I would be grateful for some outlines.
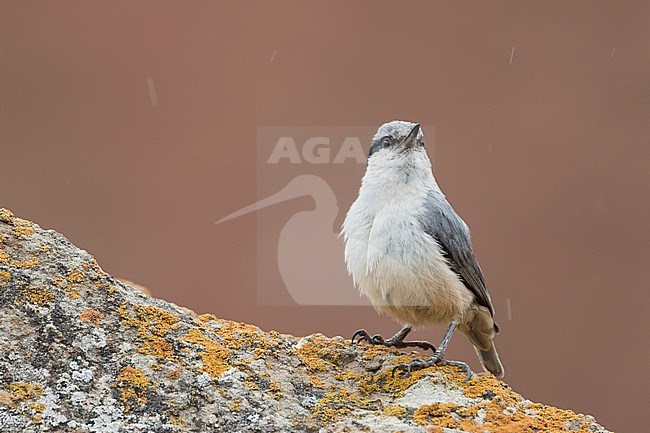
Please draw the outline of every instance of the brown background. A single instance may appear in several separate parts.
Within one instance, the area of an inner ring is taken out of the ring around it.
[[[530,399],[594,414],[606,427],[618,431],[643,431],[647,426],[649,332],[648,303],[650,216],[650,93],[650,2],[510,2],[326,3],[174,2],[1,2],[0,11],[0,206],[66,234],[74,243],[90,251],[108,272],[139,282],[163,298],[206,312],[296,334],[316,332],[348,336],[359,326],[390,335],[398,326],[364,307],[261,307],[255,302],[255,214],[216,227],[212,222],[256,200],[256,127],[262,125],[376,125],[396,117],[436,126],[436,175],[445,192],[473,230],[476,249],[492,293],[503,332],[498,341],[510,385]],[[459,337],[452,342],[449,355],[476,363],[470,344]],[[339,198],[339,224],[359,185],[356,179]],[[288,217],[306,205],[298,199],[285,207]],[[158,105],[152,105],[147,78],[155,84]],[[442,330],[421,332],[436,341]],[[506,316],[506,299],[511,301],[511,321]]]

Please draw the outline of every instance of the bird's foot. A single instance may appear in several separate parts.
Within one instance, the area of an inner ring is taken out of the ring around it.
[[[371,335],[364,329],[360,329],[354,333],[351,340],[353,344],[364,341],[369,344],[374,345],[382,345],[388,347],[402,348],[417,347],[424,350],[430,350],[435,354],[437,349],[430,343],[426,341],[405,341],[404,338],[410,332],[410,328],[404,328],[397,334],[389,339],[385,339],[379,334]]]
[[[396,365],[393,369],[392,374],[394,375],[396,371],[400,371],[404,372],[408,375],[414,371],[430,367],[434,365],[442,366],[449,365],[461,368],[466,374],[465,381],[468,381],[471,377],[473,373],[468,364],[460,361],[448,360],[443,359],[441,354],[436,353],[435,355],[425,360],[417,358],[408,363],[403,363]]]

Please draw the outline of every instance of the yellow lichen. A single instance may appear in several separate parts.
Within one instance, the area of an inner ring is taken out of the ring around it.
[[[7,265],[9,264],[10,255],[5,251],[2,249],[0,249],[0,263]]]
[[[203,371],[207,373],[210,377],[215,378],[220,377],[222,373],[231,367],[227,360],[231,357],[231,352],[217,341],[207,338],[204,333],[195,328],[189,330],[187,336],[183,340],[189,343],[203,346],[203,350],[199,352],[202,359],[203,367]]]
[[[119,307],[118,312],[122,319],[122,323],[132,327],[137,328],[140,341],[137,342],[139,352],[170,360],[174,360],[174,350],[172,346],[166,339],[166,335],[169,331],[177,329],[179,326],[180,317],[160,308],[150,305],[140,305],[136,304],[131,306],[134,314],[133,317],[129,312],[128,304],[124,303]]]
[[[45,404],[40,402],[33,402],[28,405],[28,408],[32,410],[33,414],[32,415],[32,421],[36,424],[40,424],[42,421],[42,413],[45,408]]]
[[[362,359],[367,360],[373,360],[376,356],[383,355],[398,354],[399,352],[382,345],[368,345],[364,350],[362,357]]]
[[[11,398],[14,403],[18,403],[28,401],[33,399],[42,395],[43,389],[41,385],[32,383],[24,382],[14,382],[9,385],[12,394]]]
[[[173,417],[169,419],[169,423],[176,426],[181,426],[185,424],[185,420],[184,420],[180,417]]]
[[[7,271],[0,271],[0,288],[2,288],[6,287],[11,280],[12,278],[11,274]]]
[[[13,213],[9,210],[4,208],[0,208],[0,221],[13,225],[14,223],[14,217]]]
[[[312,372],[324,372],[331,368],[335,368],[340,360],[340,352],[346,348],[342,343],[328,339],[320,335],[313,335],[310,340],[301,342],[300,346],[296,349],[296,353],[301,362]]]
[[[202,314],[195,318],[195,320],[198,324],[202,325],[206,325],[212,322],[220,322],[220,318],[219,320],[215,315],[211,314]]]
[[[35,232],[33,225],[30,221],[14,218],[14,227],[15,225],[14,233],[16,237],[27,237],[33,235]]]
[[[267,336],[255,326],[243,323],[219,320],[220,325],[218,329],[214,331],[219,337],[222,343],[231,350],[240,350],[244,348],[252,350],[258,357],[262,357],[268,349],[268,345]]]
[[[310,376],[309,378],[312,383],[316,386],[320,388],[324,387],[323,386],[323,383],[318,377],[314,376]]]
[[[239,399],[234,399],[232,403],[228,405],[229,410],[232,412],[238,412],[242,409],[240,407],[240,403],[241,403]]]
[[[359,376],[359,390],[363,396],[378,392],[387,393],[394,397],[399,397],[403,395],[407,388],[420,380],[424,376],[434,373],[436,368],[440,368],[434,366],[426,369],[413,371],[410,375],[403,375],[397,372],[394,375],[391,367],[375,374],[367,373]]]
[[[104,315],[100,312],[91,308],[87,308],[82,311],[80,316],[80,320],[85,323],[89,323],[95,326],[99,326],[101,321]]]
[[[383,412],[382,412],[384,416],[390,416],[399,417],[397,418],[405,417],[407,412],[405,407],[397,405],[389,405],[384,407]]]
[[[340,417],[345,416],[358,409],[371,410],[377,409],[373,403],[365,399],[358,394],[351,392],[346,389],[339,390],[325,393],[325,395],[319,399],[316,405],[311,408],[312,416],[324,423],[328,423]]]
[[[269,380],[269,390],[275,399],[279,399],[282,395],[282,390],[279,384],[278,383],[271,380],[270,382]]]
[[[250,379],[245,380],[241,382],[242,384],[243,385],[255,390],[259,390],[260,389],[258,384],[253,380],[249,378]]]
[[[346,370],[348,371],[338,373],[334,375],[334,379],[341,381],[352,380],[356,382],[359,378],[359,375],[355,373],[350,370]]]
[[[35,304],[40,305],[44,305],[55,300],[57,296],[50,290],[48,288],[40,287],[29,286],[20,290],[20,294],[25,301]]]
[[[468,382],[457,382],[463,387],[466,396],[479,399],[476,404],[467,406],[458,406],[452,403],[438,403],[430,405],[423,405],[414,412],[413,419],[417,424],[433,427],[437,429],[444,428],[456,429],[470,433],[483,433],[487,431],[494,433],[514,433],[547,432],[561,433],[578,432],[589,433],[588,424],[584,417],[569,410],[563,410],[539,404],[526,402],[521,396],[511,391],[509,387],[489,374],[482,374],[474,377]],[[462,378],[462,374],[444,370],[445,382],[457,379],[457,375]],[[480,426],[477,422],[479,409],[485,413]]]
[[[14,268],[27,269],[33,268],[34,267],[40,264],[40,259],[37,257],[31,257],[26,259],[20,260],[12,260],[9,265],[10,266]]]
[[[125,412],[128,412],[135,408],[143,406],[147,402],[146,393],[150,387],[151,383],[144,371],[129,366],[125,366],[116,378],[117,382],[116,386],[120,392],[120,399],[125,407]]]
[[[83,282],[84,281],[84,277],[82,273],[80,272],[72,272],[68,274],[67,279],[68,283],[73,284],[78,284]]]

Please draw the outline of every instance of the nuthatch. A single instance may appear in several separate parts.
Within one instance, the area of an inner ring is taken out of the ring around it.
[[[368,297],[377,311],[392,317],[404,326],[394,337],[385,340],[380,334],[372,336],[362,329],[356,332],[352,339],[399,348],[414,347],[433,350],[434,355],[426,360],[417,359],[408,364],[399,364],[396,369],[410,371],[435,365],[455,365],[464,369],[469,377],[472,373],[466,363],[442,359],[449,341],[456,328],[470,339],[485,370],[499,377],[503,376],[504,371],[493,341],[499,329],[494,320],[494,310],[483,275],[473,251],[468,227],[451,206],[437,184],[424,145],[424,137],[419,124],[394,120],[381,126],[372,140],[366,170],[357,199],[351,207],[343,224],[342,233],[345,239],[345,258],[348,269],[360,291]],[[438,349],[426,341],[404,341],[407,334],[415,327],[421,327],[445,323],[450,325]]]

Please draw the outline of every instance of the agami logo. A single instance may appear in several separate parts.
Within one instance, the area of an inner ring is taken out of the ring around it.
[[[370,305],[366,297],[361,297],[346,269],[343,240],[339,236],[342,219],[339,197],[344,197],[343,214],[356,197],[365,167],[368,145],[376,130],[376,126],[302,127],[258,127],[257,150],[257,201],[223,217],[216,223],[225,230],[227,222],[254,212],[257,220],[256,266],[258,303],[265,305],[348,305],[353,306]],[[305,205],[297,209],[295,198],[297,202]],[[293,209],[292,213],[287,213],[287,209]]]

